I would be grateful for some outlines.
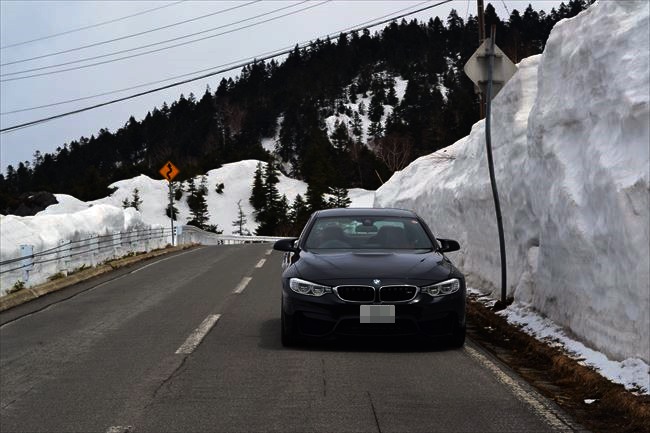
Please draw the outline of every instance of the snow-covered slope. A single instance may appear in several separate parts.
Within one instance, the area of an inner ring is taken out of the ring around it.
[[[492,135],[496,174],[502,206],[508,258],[508,292],[519,302],[530,305],[592,346],[616,359],[635,357],[650,361],[649,192],[650,167],[649,2],[600,2],[574,18],[557,23],[542,55],[522,61],[519,71],[494,100]],[[454,257],[473,286],[488,290],[501,287],[498,240],[485,154],[484,121],[475,124],[471,134],[442,151],[420,158],[388,181],[376,194],[375,205],[413,208],[425,218],[439,235],[458,239],[464,249]]]
[[[246,216],[248,230],[254,232],[258,225],[254,220],[253,209],[249,202],[254,174],[259,162],[264,168],[266,163],[255,160],[245,160],[227,164],[217,169],[211,170],[206,174],[208,190],[207,200],[210,224],[215,224],[226,234],[231,234],[234,229],[232,225],[238,214],[237,202],[239,201]],[[169,202],[168,183],[164,180],[155,180],[143,175],[134,178],[116,182],[109,186],[116,189],[112,196],[86,203],[78,200],[71,196],[59,194],[55,195],[59,203],[48,207],[37,215],[48,215],[75,212],[99,204],[108,204],[121,208],[123,199],[132,199],[133,192],[137,188],[142,201],[140,208],[143,220],[148,224],[169,225],[169,219],[164,212]],[[277,187],[280,195],[286,195],[291,204],[298,193],[304,197],[308,186],[305,182],[293,179],[280,174]],[[349,193],[352,207],[372,207],[374,192],[361,189],[352,189]],[[179,212],[178,222],[185,223],[190,215],[185,194],[180,200],[173,202]],[[215,192],[215,185],[224,183],[223,194]],[[194,180],[198,186],[200,181],[198,177]]]

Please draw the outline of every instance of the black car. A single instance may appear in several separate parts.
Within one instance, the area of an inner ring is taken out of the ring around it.
[[[436,239],[422,219],[412,211],[397,209],[369,208],[345,208],[317,211],[311,216],[299,238],[279,240],[275,243],[274,249],[286,252],[283,263],[282,288],[281,336],[283,345],[291,346],[307,338],[368,335],[385,336],[403,336],[418,335],[433,339],[445,338],[453,347],[461,347],[465,340],[466,287],[464,277],[443,253],[459,250],[459,244],[454,240]]]

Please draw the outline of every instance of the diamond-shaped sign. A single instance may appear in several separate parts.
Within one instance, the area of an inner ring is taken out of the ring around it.
[[[179,169],[170,161],[168,161],[159,171],[160,174],[166,179],[170,182],[172,181],[175,176],[179,173]]]
[[[488,81],[489,54],[491,39],[487,38],[473,54],[464,66],[464,72],[475,84],[479,88],[481,93],[486,94]],[[517,70],[516,66],[495,43],[494,49],[495,53],[493,68],[493,76],[492,99],[496,95]]]

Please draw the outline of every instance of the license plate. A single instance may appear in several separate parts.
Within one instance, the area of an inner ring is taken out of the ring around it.
[[[360,305],[360,323],[395,323],[395,305]]]

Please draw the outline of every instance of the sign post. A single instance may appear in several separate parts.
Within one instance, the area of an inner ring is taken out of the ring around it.
[[[491,37],[485,40],[464,66],[465,73],[478,87],[481,93],[485,95],[486,113],[485,123],[486,141],[486,149],[490,179],[493,194],[499,239],[501,267],[501,302],[499,307],[504,308],[507,304],[507,273],[505,244],[501,210],[494,170],[491,141],[491,101],[517,70],[517,68],[510,60],[495,44],[496,25],[491,27]]]
[[[158,172],[168,181],[169,189],[169,211],[171,227],[172,246],[175,245],[174,221],[173,206],[173,190],[172,181],[175,176],[179,173],[179,169],[169,160]]]

